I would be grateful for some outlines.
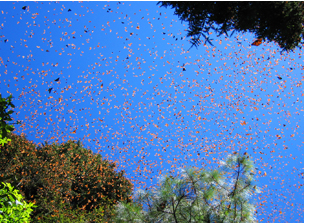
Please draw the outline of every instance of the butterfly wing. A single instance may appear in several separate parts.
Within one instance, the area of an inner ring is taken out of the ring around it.
[[[251,44],[251,45],[258,46],[262,43],[262,38],[260,38],[258,39]]]

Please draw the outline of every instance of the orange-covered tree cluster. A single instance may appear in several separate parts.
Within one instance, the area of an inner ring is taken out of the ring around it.
[[[132,185],[124,176],[124,171],[116,172],[115,168],[115,164],[103,159],[100,154],[93,154],[91,150],[84,149],[80,142],[71,141],[61,144],[54,144],[50,145],[46,143],[41,146],[37,146],[32,142],[28,141],[25,137],[12,134],[10,136],[11,142],[1,147],[0,162],[0,182],[6,181],[10,183],[21,192],[27,201],[35,203],[38,207],[33,211],[31,217],[34,222],[59,221],[62,217],[78,221],[80,217],[86,218],[93,215],[94,221],[98,222],[111,213],[111,207],[119,201],[131,201],[129,198],[132,192]]]

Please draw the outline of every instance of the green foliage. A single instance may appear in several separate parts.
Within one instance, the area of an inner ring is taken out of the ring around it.
[[[27,204],[24,200],[23,202],[23,197],[19,192],[18,190],[14,190],[14,188],[8,183],[1,183],[4,184],[0,188],[0,222],[6,222],[10,223],[11,222],[22,223],[29,222],[30,220],[30,214],[32,211],[32,207],[38,207],[31,203]]]
[[[11,95],[6,98],[2,98],[2,96],[0,93],[0,144],[3,145],[11,140],[7,138],[7,134],[14,130],[14,126],[11,124],[17,124],[20,122],[8,124],[7,122],[10,121],[12,121],[12,119],[10,116],[13,112],[12,110],[8,111],[6,110],[10,107],[15,108],[14,103],[13,105],[11,101],[12,99],[12,95]]]
[[[28,222],[30,217],[31,209],[32,206],[36,207],[33,203],[27,204],[24,200],[22,202],[23,196],[18,193],[18,190],[14,190],[10,183],[1,183],[4,185],[0,189],[0,218],[1,222]],[[7,143],[11,141],[11,139],[7,138],[8,133],[14,130],[14,126],[11,124],[17,124],[20,122],[7,124],[7,122],[13,120],[10,116],[13,112],[12,110],[8,111],[6,110],[10,107],[15,108],[14,104],[10,101],[12,100],[12,94],[6,98],[2,98],[2,96],[0,93],[0,143],[2,146]]]
[[[247,157],[238,155],[232,155],[227,158],[226,162],[222,162],[222,167],[218,170],[209,171],[192,168],[185,170],[181,168],[181,173],[175,177],[167,175],[161,178],[160,184],[159,188],[155,188],[147,191],[139,190],[135,196],[135,203],[128,203],[122,202],[117,205],[116,212],[115,222],[218,222],[255,222],[255,208],[251,201],[251,196],[255,193],[259,192],[254,183],[253,177],[254,167],[252,163]]]
[[[218,35],[225,34],[228,36],[228,32],[233,30],[232,35],[234,31],[243,32],[250,32],[255,33],[258,38],[263,38],[263,40],[276,41],[282,49],[287,51],[292,50],[296,47],[300,46],[303,42],[304,36],[304,1],[274,1],[270,2],[264,1],[256,1],[252,2],[248,1],[239,1],[235,2],[229,1],[216,2],[212,1],[198,2],[200,1],[186,2],[178,2],[162,1],[158,3],[165,7],[170,6],[175,9],[175,14],[179,16],[182,21],[188,22],[189,28],[187,36],[192,38],[191,42],[196,47],[199,45],[201,36],[203,36],[207,42],[212,43],[208,36],[214,30]]]
[[[92,151],[83,148],[80,142],[69,141],[62,144],[46,144],[40,147],[29,141],[25,137],[9,134],[11,142],[1,147],[2,152],[0,155],[0,180],[10,182],[18,188],[28,201],[35,202],[38,206],[31,214],[32,221],[37,222],[46,222],[42,219],[57,219],[66,218],[72,221],[71,219],[77,219],[79,215],[85,218],[95,215],[94,221],[102,220],[101,215],[96,215],[98,209],[104,212],[103,216],[111,214],[112,207],[119,201],[129,201],[129,197],[132,192],[132,185],[124,176],[124,172],[115,172],[115,164],[102,159],[101,154],[93,154]]]

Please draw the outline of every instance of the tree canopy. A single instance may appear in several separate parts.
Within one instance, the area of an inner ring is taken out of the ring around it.
[[[0,189],[0,216],[1,222],[9,222],[13,221],[16,222],[28,222],[30,219],[30,214],[32,211],[32,207],[37,207],[32,203],[27,203],[23,200],[23,196],[17,190],[12,187],[10,183],[1,182]],[[0,143],[2,146],[12,140],[7,137],[14,129],[13,124],[17,124],[20,122],[14,123],[7,123],[8,121],[12,121],[11,115],[15,112],[12,110],[7,111],[10,107],[15,108],[15,106],[12,102],[12,94],[6,98],[2,98],[2,96],[0,93]]]
[[[181,169],[181,173],[175,177],[167,175],[161,179],[160,187],[149,191],[139,190],[136,195],[135,203],[120,203],[117,208],[116,222],[195,222],[199,223],[206,222],[255,222],[255,207],[252,203],[251,198],[253,194],[260,192],[254,182],[253,176],[255,172],[255,168],[248,157],[235,154],[227,158],[226,162],[223,161],[220,169],[211,171],[203,170],[198,170],[195,168]]]
[[[13,188],[10,183],[4,183],[2,182],[0,186],[0,222],[8,222],[22,223],[29,222],[30,218],[30,214],[35,206],[34,206],[33,202],[28,204],[23,200],[23,196],[20,194],[18,190],[14,189]]]
[[[124,172],[115,172],[115,164],[102,159],[101,154],[93,154],[92,151],[83,148],[80,142],[71,141],[61,144],[45,144],[40,147],[29,141],[25,137],[9,134],[10,142],[1,147],[2,152],[0,155],[0,180],[9,182],[17,188],[28,201],[35,202],[38,208],[35,208],[31,215],[34,222],[49,218],[52,221],[59,219],[61,215],[65,215],[68,211],[77,211],[69,219],[75,219],[81,213],[87,214],[113,206],[116,202],[124,200],[129,201],[129,197],[132,190],[132,185],[124,176]]]
[[[301,45],[304,38],[304,1],[274,1],[270,2],[264,1],[238,1],[234,2],[222,1],[221,2],[209,1],[201,2],[197,1],[187,2],[165,1],[157,3],[162,6],[175,8],[175,14],[183,21],[188,22],[189,27],[187,36],[192,37],[191,41],[194,46],[198,46],[202,35],[206,41],[212,44],[209,35],[214,31],[218,34],[224,34],[228,35],[228,31],[232,31],[232,35],[235,31],[242,32],[250,32],[255,33],[256,37],[260,39],[277,42],[282,49],[288,51],[293,49]]]
[[[0,144],[4,145],[6,143],[11,140],[7,138],[7,134],[14,130],[14,128],[13,124],[19,124],[19,122],[15,123],[9,123],[7,122],[12,121],[11,114],[13,114],[15,112],[12,110],[7,111],[10,107],[15,108],[15,106],[12,102],[12,95],[11,95],[6,98],[2,98],[2,96],[0,93]]]

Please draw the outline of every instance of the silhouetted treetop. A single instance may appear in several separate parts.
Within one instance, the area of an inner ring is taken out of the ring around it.
[[[277,42],[283,51],[288,51],[300,46],[303,42],[304,36],[304,1],[275,1],[271,2],[255,1],[250,2],[242,1],[233,2],[223,1],[222,2],[208,1],[201,2],[197,1],[192,2],[160,1],[161,6],[170,6],[175,9],[175,14],[179,16],[182,21],[187,21],[189,25],[187,36],[192,38],[191,42],[196,48],[199,44],[202,35],[207,42],[211,44],[209,36],[213,30],[218,34],[228,34],[229,31],[232,31],[231,36],[235,31],[244,32],[253,32],[260,39]]]

